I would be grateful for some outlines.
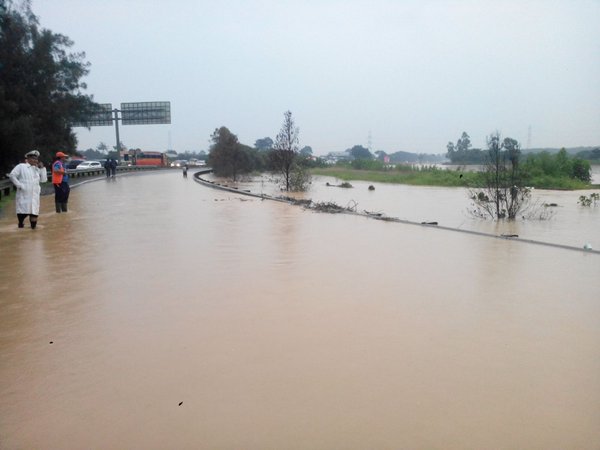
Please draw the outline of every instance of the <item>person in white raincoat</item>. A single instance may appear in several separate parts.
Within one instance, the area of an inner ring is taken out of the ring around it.
[[[40,182],[47,182],[47,173],[45,168],[42,163],[38,161],[40,153],[36,150],[32,150],[25,155],[26,162],[18,164],[10,173],[9,177],[12,182],[17,188],[16,197],[16,210],[18,221],[18,227],[23,229],[25,217],[29,216],[30,224],[32,229],[36,229],[39,212],[41,187]]]

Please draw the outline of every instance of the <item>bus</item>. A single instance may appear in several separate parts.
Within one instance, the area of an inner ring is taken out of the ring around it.
[[[168,166],[167,155],[161,152],[153,152],[148,151],[144,152],[139,152],[133,156],[134,159],[133,164],[139,166],[157,166],[166,167]]]

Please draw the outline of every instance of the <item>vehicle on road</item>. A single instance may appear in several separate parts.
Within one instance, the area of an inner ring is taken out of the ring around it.
[[[82,162],[76,166],[76,170],[81,170],[98,169],[102,169],[103,167],[100,161],[84,161]]]
[[[66,169],[76,169],[78,165],[85,161],[86,160],[78,159],[72,159],[66,163]]]
[[[137,153],[132,157],[134,165],[139,166],[159,166],[163,167],[167,165],[167,154],[160,152],[152,152],[149,151],[145,152],[141,152]]]

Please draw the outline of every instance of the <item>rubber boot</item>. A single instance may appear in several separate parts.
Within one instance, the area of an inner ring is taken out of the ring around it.
[[[67,212],[67,203],[61,203],[60,205],[63,212]]]
[[[59,202],[55,202],[56,213],[61,213],[61,204]]]
[[[35,229],[37,225],[37,221],[30,221],[30,223],[31,229]]]

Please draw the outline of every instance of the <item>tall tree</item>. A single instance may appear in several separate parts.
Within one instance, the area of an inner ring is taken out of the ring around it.
[[[29,0],[0,0],[0,149],[0,173],[4,173],[22,159],[23,152],[37,147],[44,159],[49,159],[56,150],[73,151],[76,147],[76,138],[70,123],[81,119],[93,103],[92,98],[83,93],[87,86],[81,80],[89,71],[89,63],[84,61],[85,53],[68,53],[74,43],[67,37],[39,27],[38,19],[32,12]]]
[[[292,173],[297,157],[299,150],[299,129],[295,124],[291,111],[284,112],[284,121],[275,141],[273,148],[270,153],[270,160],[272,165],[275,170],[282,174],[285,190],[290,191],[292,187]]]
[[[458,139],[456,146],[456,150],[459,152],[465,152],[465,153],[470,149],[471,145],[470,139],[469,135],[465,132],[463,132],[461,136],[462,137]]]
[[[217,176],[231,177],[235,182],[239,175],[251,171],[250,160],[249,155],[244,151],[236,136],[227,128],[223,126],[214,131],[211,137],[212,145],[208,158],[208,163],[213,169]]]

